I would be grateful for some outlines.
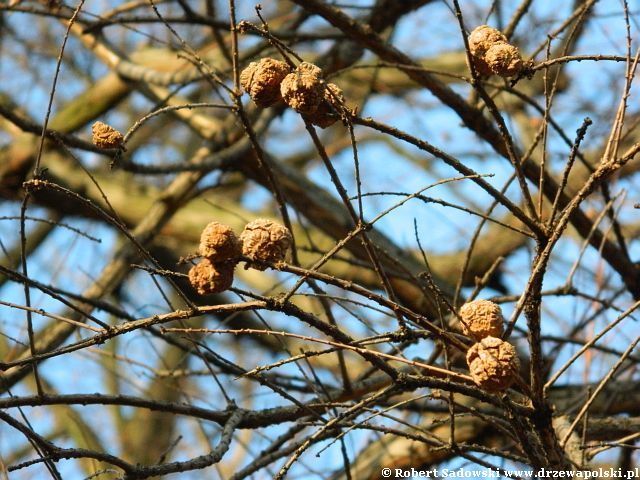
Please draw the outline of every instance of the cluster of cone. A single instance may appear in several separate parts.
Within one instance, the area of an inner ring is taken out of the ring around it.
[[[493,392],[503,391],[511,386],[517,377],[519,369],[519,360],[515,348],[509,343],[498,338],[503,334],[503,318],[500,306],[493,302],[486,300],[474,300],[463,305],[459,312],[464,333],[477,342],[467,352],[466,359],[472,377],[475,383],[486,391]]]
[[[261,270],[267,269],[263,262],[276,263],[285,260],[292,244],[291,232],[284,226],[269,219],[257,219],[248,223],[239,238],[229,226],[216,222],[209,223],[202,232],[199,247],[199,253],[202,259],[199,263],[191,268],[188,275],[191,284],[200,295],[219,293],[229,289],[232,284],[235,267],[243,256],[258,263],[247,263],[251,267]]]
[[[326,83],[323,78],[323,71],[317,66],[307,62],[301,62],[294,71],[286,62],[270,58],[263,58],[256,62],[252,62],[240,73],[240,82],[243,88],[250,96],[256,105],[262,108],[267,108],[282,100],[290,107],[297,111],[309,122],[322,128],[326,128],[336,122],[340,117],[340,112],[344,110],[344,98],[342,90],[336,85],[332,83]]]
[[[517,47],[508,43],[507,38],[499,31],[486,25],[481,25],[473,30],[468,38],[469,47],[475,68],[480,75],[486,76],[494,74],[503,77],[510,77],[519,73],[524,68],[524,63]]]

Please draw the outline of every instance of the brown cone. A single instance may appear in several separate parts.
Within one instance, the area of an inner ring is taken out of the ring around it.
[[[105,149],[110,148],[116,148],[121,146],[123,141],[123,135],[118,131],[112,127],[100,121],[96,121],[92,126],[92,141],[97,147]]]
[[[472,378],[476,384],[485,390],[491,392],[497,392],[502,391],[510,387],[514,382],[517,377],[519,368],[519,360],[515,348],[510,344],[498,338],[492,337],[486,337],[479,342],[475,344],[468,350],[466,358]]]
[[[230,262],[226,262],[214,264],[205,258],[196,265],[191,268],[188,275],[190,283],[193,287],[200,295],[204,295],[223,292],[229,289],[233,282],[233,274],[236,263]]]
[[[241,255],[241,245],[237,236],[229,226],[216,222],[211,222],[206,226],[201,235],[199,250],[200,255],[207,258],[213,263],[234,260]]]
[[[248,93],[257,106],[264,108],[271,106],[281,100],[280,85],[282,81],[290,71],[289,65],[285,62],[269,58],[263,58],[258,62],[252,62],[240,73],[240,82],[245,91]]]
[[[246,225],[240,237],[243,255],[258,261],[276,263],[285,260],[292,244],[292,236],[288,229],[284,226],[271,220],[265,219],[256,219]],[[265,270],[265,266],[254,265],[254,269]]]

